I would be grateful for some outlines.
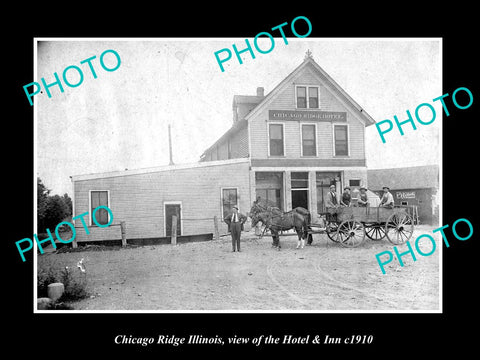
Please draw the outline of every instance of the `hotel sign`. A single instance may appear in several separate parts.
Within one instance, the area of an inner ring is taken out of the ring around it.
[[[346,112],[337,112],[319,111],[293,110],[269,110],[269,120],[286,120],[309,121],[346,121]]]

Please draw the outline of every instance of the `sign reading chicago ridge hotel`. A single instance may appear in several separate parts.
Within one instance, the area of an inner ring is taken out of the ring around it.
[[[307,110],[309,111],[289,110],[269,110],[269,120],[306,120],[329,121],[346,121],[346,112],[337,112],[319,111],[315,111]]]

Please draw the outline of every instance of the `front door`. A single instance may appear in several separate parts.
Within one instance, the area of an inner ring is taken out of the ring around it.
[[[292,190],[292,209],[294,209],[298,207],[300,207],[304,208],[308,210],[309,206],[308,205],[309,201],[308,200],[308,190],[301,190],[295,189],[297,190]]]
[[[291,187],[292,209],[297,207],[301,207],[309,210],[309,172],[291,172]]]
[[[166,237],[170,237],[172,233],[172,219],[173,215],[177,215],[177,236],[181,235],[181,205],[179,204],[165,204],[165,221]]]

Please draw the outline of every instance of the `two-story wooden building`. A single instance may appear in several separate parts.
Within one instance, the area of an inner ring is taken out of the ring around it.
[[[352,189],[367,185],[367,173],[365,151],[365,127],[374,124],[374,120],[311,58],[307,55],[304,61],[265,97],[263,88],[259,87],[255,95],[235,95],[233,101],[233,126],[202,154],[201,161],[223,160],[243,157],[250,159],[250,201],[260,197],[285,210],[301,206],[310,210],[315,214],[324,210],[325,198],[331,184],[336,184],[338,195],[348,184]]]
[[[77,241],[120,239],[119,229],[95,228],[90,212],[98,205],[106,205],[113,211],[114,223],[127,222],[127,239],[161,238],[168,236],[172,213],[179,217],[177,229],[179,235],[213,233],[213,222],[199,219],[223,218],[236,204],[243,213],[248,212],[253,201],[259,196],[286,211],[298,206],[309,209],[315,218],[317,213],[323,211],[327,192],[331,184],[336,185],[338,195],[348,184],[352,189],[367,185],[367,172],[365,152],[365,127],[374,124],[374,120],[311,58],[308,54],[303,62],[266,95],[260,86],[255,95],[235,95],[233,101],[233,122],[231,128],[201,155],[200,161],[194,164],[76,176],[72,177],[74,192],[74,215],[89,211],[90,236],[79,228]]]

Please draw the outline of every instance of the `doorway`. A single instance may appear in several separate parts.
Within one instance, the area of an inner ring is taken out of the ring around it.
[[[308,210],[308,190],[301,190],[297,189],[293,190],[292,188],[292,209],[297,208],[295,207],[300,207],[304,208]]]
[[[177,236],[182,235],[182,228],[181,203],[180,202],[176,203],[165,203],[164,206],[165,231],[165,236],[169,238],[172,234],[172,218],[174,215],[177,216],[177,232],[176,230]]]
[[[291,172],[291,187],[292,209],[299,207],[306,208],[308,211],[309,207],[309,191],[308,193],[309,185],[309,181],[308,172]]]

